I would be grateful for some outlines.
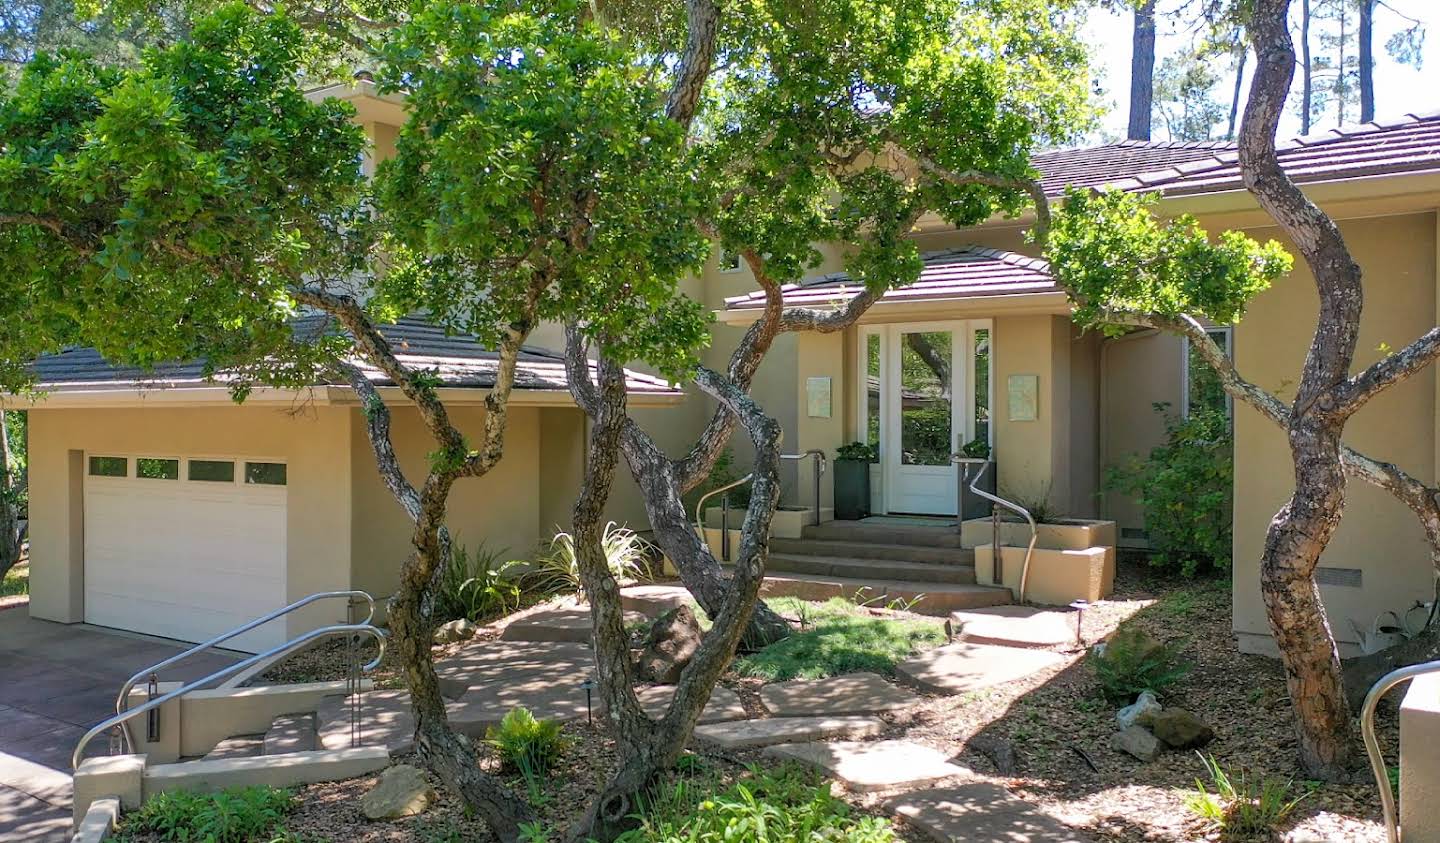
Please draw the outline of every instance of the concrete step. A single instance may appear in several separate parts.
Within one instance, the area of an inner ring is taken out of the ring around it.
[[[213,759],[145,767],[143,775],[143,791],[146,795],[173,790],[216,792],[231,788],[263,785],[287,787],[318,782],[340,781],[368,774],[387,767],[391,761],[385,747],[367,746],[353,749],[291,753],[283,756]]]
[[[221,741],[209,752],[202,757],[207,761],[240,758],[254,757],[262,755],[265,735],[240,735],[227,738]]]
[[[943,616],[958,610],[1008,604],[1014,602],[1011,591],[1004,587],[957,584],[891,581],[843,577],[832,577],[776,572],[767,574],[762,592],[766,597],[789,596],[812,601],[823,601],[835,597],[853,598],[862,588],[861,600],[878,599],[877,603],[884,605],[896,600],[909,604],[909,610],[923,614]]]
[[[935,526],[927,524],[907,525],[887,521],[883,524],[870,524],[865,520],[853,521],[832,521],[816,526],[804,526],[803,535],[805,539],[851,541],[881,544],[957,548],[961,547],[961,537],[954,526]]]
[[[593,635],[593,625],[588,607],[549,609],[520,617],[510,622],[501,633],[501,640],[525,642],[589,644]],[[627,626],[645,621],[646,615],[628,610],[624,615]]]
[[[945,546],[931,546],[912,544],[900,544],[854,540],[790,539],[772,538],[770,545],[772,554],[825,556],[973,566],[975,558],[973,549]]]
[[[926,562],[911,562],[883,559],[854,558],[784,553],[770,556],[767,570],[773,571],[822,576],[923,583],[972,584],[977,580],[974,565],[951,565]]]
[[[317,750],[318,746],[317,716],[315,712],[281,715],[275,719],[263,739],[263,754],[268,756]]]
[[[886,728],[885,722],[875,717],[853,716],[771,718],[696,726],[693,734],[696,741],[729,750],[758,748],[780,744],[808,742],[838,738],[856,739],[878,735]]]

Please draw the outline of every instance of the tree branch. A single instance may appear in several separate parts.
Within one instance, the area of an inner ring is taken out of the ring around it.
[[[1336,411],[1345,415],[1350,415],[1383,390],[1407,378],[1440,358],[1440,327],[1436,327],[1403,348],[1348,379],[1334,389]]]
[[[686,45],[677,65],[676,76],[668,97],[666,112],[668,118],[688,128],[695,116],[706,81],[711,71],[715,53],[720,19],[720,10],[716,0],[686,0],[687,30]]]
[[[391,414],[374,385],[359,367],[349,363],[340,363],[339,367],[361,401],[362,411],[367,423],[367,432],[382,480],[413,522],[421,518],[422,503],[418,492],[405,476],[396,456],[390,430]]]
[[[1048,236],[1052,217],[1048,199],[1040,182],[1029,179],[1018,179],[976,170],[956,171],[943,167],[925,156],[912,156],[923,170],[953,185],[982,185],[997,188],[1023,191],[1031,197],[1036,215],[1036,221],[1032,231],[1036,243],[1043,247]]]

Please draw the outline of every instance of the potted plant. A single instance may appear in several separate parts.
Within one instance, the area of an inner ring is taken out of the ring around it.
[[[839,520],[858,520],[871,515],[870,478],[870,465],[878,459],[877,449],[872,445],[856,441],[837,448],[833,471],[835,516]]]

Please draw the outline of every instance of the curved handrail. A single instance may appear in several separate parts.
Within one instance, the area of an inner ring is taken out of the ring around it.
[[[287,647],[297,647],[322,637],[337,634],[369,634],[376,639],[379,651],[375,659],[361,667],[364,672],[373,671],[384,658],[386,633],[368,622],[360,624],[339,624],[317,628],[271,650],[224,667],[205,677],[182,685],[181,687],[149,700],[143,705],[119,712],[93,727],[82,736],[72,755],[72,769],[78,769],[85,749],[94,737],[115,726],[121,726],[128,736],[126,725],[132,719],[158,707],[169,701],[231,674],[242,671],[265,659],[271,658],[278,651]]]
[[[994,462],[985,459],[969,486],[971,492],[988,501],[1011,510],[1025,518],[1031,528],[1031,536],[1023,563],[1017,598],[1017,602],[1023,603],[1028,577],[1028,571],[1038,538],[1038,527],[1036,521],[1027,510],[1019,505],[979,488],[978,484]],[[971,462],[972,458],[955,455],[951,457],[954,462]],[[1001,554],[1001,547],[994,547],[993,552],[997,565]],[[963,521],[963,513],[958,517]]]
[[[368,613],[360,625],[369,625],[374,618],[375,608],[374,598],[367,592],[360,590],[342,590],[315,593],[192,647],[176,655],[138,671],[123,684],[116,700],[115,709],[117,714],[123,713],[128,705],[129,694],[140,681],[150,674],[178,663],[194,655],[209,650],[224,642],[305,606],[323,600],[344,597],[351,600],[358,598],[360,602],[368,605]],[[127,730],[125,737],[128,745],[134,747]]]
[[[754,475],[750,473],[741,478],[726,485],[713,490],[705,494],[697,501],[696,510],[696,525],[703,538],[705,527],[703,513],[704,503],[712,497],[744,484],[752,480]]]
[[[1384,675],[1373,685],[1365,698],[1361,713],[1362,736],[1375,780],[1381,796],[1383,816],[1388,843],[1399,843],[1400,838],[1395,803],[1382,751],[1375,733],[1374,715],[1380,699],[1399,683],[1422,675],[1440,672],[1440,660],[1399,668]]]

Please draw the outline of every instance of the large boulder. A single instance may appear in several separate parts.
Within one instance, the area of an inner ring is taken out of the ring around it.
[[[1161,711],[1162,707],[1153,692],[1145,690],[1138,695],[1136,702],[1119,710],[1116,715],[1117,727],[1122,731],[1132,725],[1148,726],[1151,717]]]
[[[383,771],[376,785],[361,798],[362,815],[371,820],[395,819],[420,814],[430,806],[438,795],[420,770],[410,765],[395,765]]]
[[[685,666],[690,662],[700,645],[703,635],[698,620],[689,605],[682,605],[663,614],[652,623],[647,632],[636,662],[637,677],[641,680],[663,684],[676,684]]]
[[[1143,762],[1153,761],[1162,751],[1162,745],[1155,735],[1140,725],[1132,725],[1127,728],[1113,735],[1111,741],[1111,748],[1126,753]]]
[[[1168,746],[1175,749],[1191,749],[1203,747],[1216,737],[1213,729],[1198,716],[1184,709],[1167,707],[1149,717],[1149,726],[1154,735]]]

